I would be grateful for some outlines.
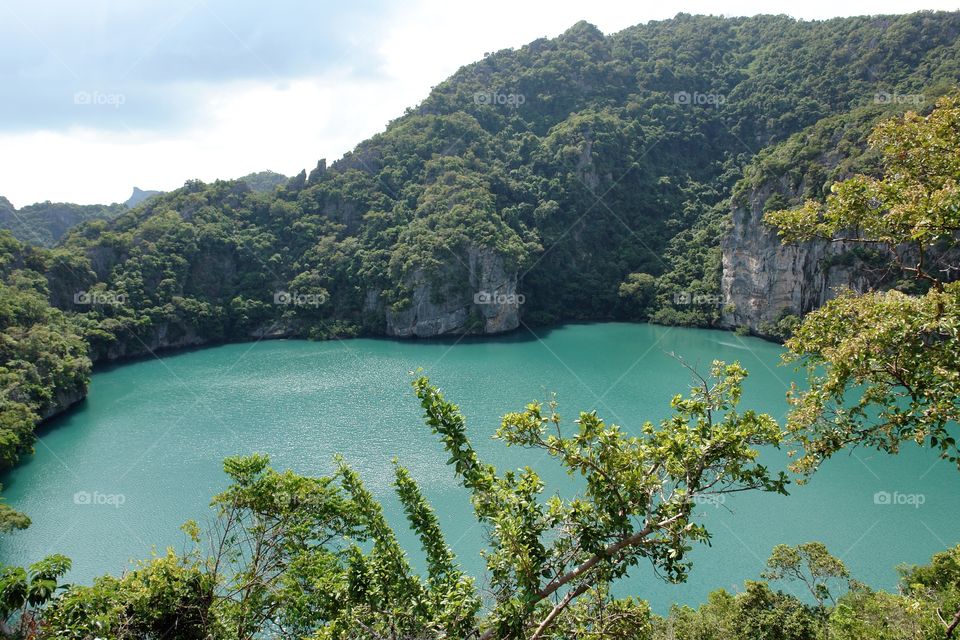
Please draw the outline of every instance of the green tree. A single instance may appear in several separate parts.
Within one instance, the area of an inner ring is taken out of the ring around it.
[[[830,613],[827,606],[828,601],[832,606],[836,602],[834,594],[830,589],[831,583],[844,580],[849,582],[850,574],[843,562],[829,553],[825,545],[819,542],[808,542],[793,547],[782,544],[775,546],[767,562],[767,570],[761,575],[765,580],[798,582],[804,585],[816,603],[816,611],[825,635],[829,637],[828,617]]]
[[[934,555],[928,565],[900,568],[902,588],[907,595],[926,601],[935,611],[948,639],[952,638],[960,624],[960,545]]]
[[[819,608],[824,608],[827,602],[835,602],[834,596],[830,589],[830,581],[849,580],[850,575],[843,562],[830,554],[825,545],[819,542],[808,542],[793,547],[781,544],[775,547],[766,563],[768,568],[762,575],[764,579],[775,581],[783,580],[799,582],[803,584],[817,603]]]
[[[20,567],[0,567],[0,632],[6,636],[23,637],[32,637],[37,631],[42,608],[53,599],[58,588],[62,588],[57,581],[70,570],[71,560],[61,555],[51,555],[25,569]]]
[[[833,186],[825,204],[810,200],[801,209],[772,212],[765,218],[776,227],[786,243],[817,238],[883,247],[925,293],[912,295],[895,291],[843,294],[807,316],[787,344],[790,360],[801,363],[808,372],[808,389],[791,392],[792,412],[787,426],[805,450],[795,468],[811,472],[820,462],[845,446],[863,444],[896,453],[903,442],[926,444],[960,465],[954,433],[960,410],[960,282],[949,281],[957,275],[948,265],[960,242],[960,186],[960,101],[946,96],[927,117],[913,113],[881,123],[870,137],[870,144],[883,155],[884,177],[856,176]]]
[[[656,277],[646,273],[632,273],[619,285],[618,294],[631,318],[642,319],[648,316],[656,297]]]
[[[524,412],[506,414],[496,436],[509,445],[542,450],[586,482],[585,494],[569,500],[555,496],[545,501],[538,499],[545,487],[533,468],[501,474],[481,461],[467,438],[464,416],[422,377],[414,383],[431,429],[440,435],[457,476],[472,495],[473,509],[490,534],[492,548],[485,555],[495,601],[481,638],[544,638],[558,618],[580,595],[618,580],[636,563],[645,559],[672,581],[684,581],[691,566],[685,556],[693,543],[709,541],[709,531],[691,517],[699,497],[748,490],[785,492],[786,477],[772,474],[756,460],[758,446],[779,445],[781,433],[771,416],[736,410],[746,372],[737,364],[714,363],[711,378],[701,378],[688,399],[676,395],[671,404],[674,414],[656,427],[648,421],[638,435],[630,436],[615,425],[608,425],[594,413],[580,413],[575,434],[565,435],[555,407],[531,403]]]

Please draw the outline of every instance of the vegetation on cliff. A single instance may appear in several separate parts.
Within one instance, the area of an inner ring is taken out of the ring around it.
[[[946,96],[927,117],[912,113],[880,124],[869,139],[881,158],[884,173],[881,178],[859,175],[833,185],[825,204],[810,199],[802,208],[772,212],[767,216],[787,242],[817,238],[865,245],[885,251],[903,282],[898,290],[857,295],[847,292],[806,317],[787,344],[795,359],[801,359],[809,374],[809,389],[793,393],[790,425],[806,449],[797,466],[808,471],[838,450],[850,444],[864,444],[894,453],[909,440],[928,445],[960,466],[955,430],[960,414],[960,282],[956,282],[956,248],[960,242],[960,190],[956,181],[960,171],[960,101]]]
[[[38,421],[65,406],[82,398],[86,391],[91,365],[81,331],[72,315],[50,306],[48,283],[43,274],[52,260],[49,252],[20,244],[7,231],[0,231],[0,391],[0,470],[11,468],[25,454],[31,453],[35,439],[34,430]],[[29,519],[0,502],[0,531],[27,527]]]

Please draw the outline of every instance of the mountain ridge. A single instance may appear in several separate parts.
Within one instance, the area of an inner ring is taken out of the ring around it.
[[[902,16],[872,16],[803,23],[780,15],[737,19],[683,15],[606,34],[580,21],[558,37],[490,54],[443,81],[421,102],[328,167],[325,163],[259,192],[243,182],[189,183],[107,223],[88,222],[68,233],[63,244],[80,262],[51,299],[58,306],[109,324],[112,345],[101,352],[128,355],[157,342],[158,333],[219,341],[268,335],[330,336],[362,333],[423,336],[498,331],[566,320],[628,319],[701,326],[746,326],[758,333],[769,318],[724,311],[739,295],[723,287],[723,267],[734,268],[722,245],[734,206],[731,197],[762,158],[754,146],[772,150],[829,118],[844,118],[859,109],[860,129],[911,105],[875,103],[879,91],[922,96],[929,103],[955,81],[960,13],[924,12]],[[118,291],[133,301],[128,307],[78,309],[66,293],[93,285]],[[630,278],[653,278],[654,290],[641,305],[619,293]],[[311,307],[277,304],[273,297],[292,291],[324,300]],[[813,305],[806,302],[776,313],[804,313]]]

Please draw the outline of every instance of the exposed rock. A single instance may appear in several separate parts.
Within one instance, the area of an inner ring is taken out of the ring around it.
[[[78,385],[66,388],[61,387],[57,387],[54,392],[54,396],[50,401],[40,412],[41,421],[47,420],[63,412],[84,400],[87,394],[87,385]]]
[[[163,323],[156,326],[149,337],[139,339],[135,338],[120,340],[109,344],[97,350],[91,349],[91,359],[95,362],[120,360],[154,354],[163,351],[180,349],[201,346],[207,344],[208,340],[198,335],[194,329],[173,323]]]
[[[152,190],[142,190],[135,186],[131,195],[124,203],[128,208],[132,208],[154,196],[163,193],[162,191]]]
[[[746,326],[756,333],[762,333],[761,324],[774,322],[784,314],[802,315],[821,306],[845,287],[860,292],[869,289],[873,284],[855,260],[852,264],[836,264],[833,260],[851,250],[849,244],[820,241],[783,245],[775,230],[763,222],[763,205],[773,192],[783,192],[782,185],[767,186],[748,194],[745,202],[734,206],[731,229],[722,244],[723,255],[722,259],[723,269],[721,288],[725,303],[721,323],[728,327]]]
[[[264,339],[278,339],[290,337],[296,333],[293,327],[287,324],[270,323],[255,328],[248,334],[250,338],[259,340]]]
[[[471,247],[468,251],[466,263],[469,287],[439,292],[422,271],[417,271],[410,277],[411,305],[400,311],[386,310],[386,334],[397,337],[428,337],[446,335],[503,333],[519,327],[519,307],[524,298],[517,291],[517,271],[508,272],[503,257],[490,248]]]

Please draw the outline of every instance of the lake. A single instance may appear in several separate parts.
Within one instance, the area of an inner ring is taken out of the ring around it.
[[[391,489],[393,456],[409,468],[437,510],[451,545],[467,571],[482,576],[483,530],[475,525],[466,492],[457,485],[438,441],[424,424],[410,385],[412,371],[421,367],[465,413],[471,436],[481,456],[501,469],[532,465],[542,472],[549,491],[571,492],[574,482],[535,453],[507,448],[491,438],[502,414],[555,393],[564,419],[571,422],[581,410],[591,410],[631,431],[668,415],[670,397],[689,388],[691,375],[670,355],[672,351],[705,372],[713,359],[738,360],[750,371],[742,405],[784,418],[786,385],[798,375],[779,364],[780,346],[726,332],[613,323],[565,326],[536,333],[525,331],[495,338],[430,341],[355,340],[322,342],[270,341],[216,347],[102,369],[94,375],[88,399],[79,408],[45,426],[34,455],[2,479],[6,501],[34,519],[30,529],[0,538],[0,563],[26,564],[54,552],[73,558],[72,582],[88,582],[97,574],[122,572],[132,559],[149,557],[152,548],[183,547],[182,521],[210,516],[209,498],[226,486],[221,462],[226,456],[256,452],[270,454],[273,466],[312,475],[331,472],[333,455],[341,452],[383,504],[415,566],[422,567],[422,557]],[[672,586],[657,579],[648,565],[640,564],[617,591],[649,600],[655,611],[664,612],[671,602],[700,603],[713,588],[742,589],[743,580],[757,578],[774,544],[821,540],[846,563],[856,578],[878,588],[894,588],[897,563],[922,563],[933,553],[958,542],[956,513],[960,513],[960,473],[928,451],[909,446],[897,457],[862,449],[829,461],[808,485],[791,487],[791,496],[738,494],[721,505],[702,505],[699,512],[713,535],[712,546],[696,548],[690,582]],[[785,467],[786,453],[770,450],[763,457],[773,467]]]

